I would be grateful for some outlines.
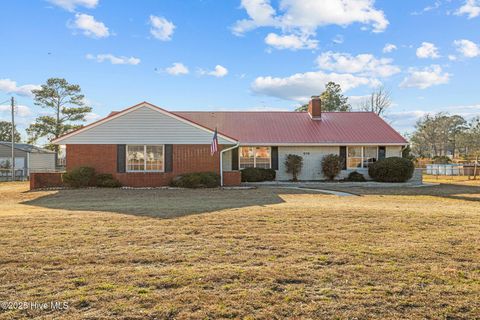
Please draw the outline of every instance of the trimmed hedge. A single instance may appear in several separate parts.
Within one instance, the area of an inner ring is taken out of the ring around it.
[[[365,182],[366,180],[363,174],[360,173],[356,171],[352,171],[354,172],[350,172],[348,176],[347,181],[356,182]]]
[[[276,174],[275,170],[271,169],[255,168],[246,168],[242,170],[241,171],[241,181],[244,182],[254,182],[271,181],[275,180]]]
[[[66,173],[62,176],[63,181],[66,185],[70,187],[77,188],[91,186],[95,185],[95,169],[90,167],[77,167]]]
[[[172,187],[189,188],[214,188],[220,186],[220,176],[213,172],[200,172],[198,173],[190,173],[177,176],[172,180],[171,185]]]
[[[98,174],[96,177],[96,184],[98,187],[111,188],[117,188],[122,186],[122,184],[110,174]]]
[[[415,170],[413,162],[407,159],[399,157],[389,157],[375,162],[369,166],[368,172],[371,178],[376,181],[381,182],[405,182],[411,179]]]

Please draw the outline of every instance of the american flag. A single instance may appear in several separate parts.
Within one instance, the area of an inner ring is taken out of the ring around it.
[[[213,156],[218,150],[218,141],[217,132],[217,128],[215,128],[215,129],[212,142],[211,145],[211,155]]]

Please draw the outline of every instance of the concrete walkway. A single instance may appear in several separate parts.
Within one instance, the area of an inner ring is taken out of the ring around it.
[[[286,189],[293,189],[302,190],[313,191],[323,193],[330,194],[338,196],[359,196],[351,193],[337,191],[333,190],[319,189],[306,188],[300,187],[281,187],[279,188]]]
[[[401,187],[411,187],[430,186],[433,184],[424,184],[419,181],[400,183],[385,183],[372,181],[362,182],[340,182],[336,181],[332,182],[315,181],[307,182],[274,181],[270,181],[266,182],[256,182],[242,183],[243,186],[268,187],[293,187],[300,188],[323,189],[334,189],[338,187],[367,187],[378,188]]]

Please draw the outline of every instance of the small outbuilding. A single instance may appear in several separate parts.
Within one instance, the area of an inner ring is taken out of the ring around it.
[[[47,172],[54,171],[56,167],[55,162],[55,152],[29,144],[15,143],[14,146],[15,168],[15,173],[16,179],[23,179],[28,178],[31,172]],[[11,177],[11,172],[7,169],[11,168],[11,143],[9,142],[0,141],[0,178],[2,179]]]

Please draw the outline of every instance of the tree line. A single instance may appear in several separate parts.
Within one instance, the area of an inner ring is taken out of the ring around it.
[[[412,146],[412,150],[415,155],[428,158],[451,156],[455,158],[461,156],[473,156],[480,155],[480,115],[470,121],[465,120],[461,115],[451,115],[444,113],[439,113],[431,115],[429,114],[418,120],[415,126],[415,130],[409,139]]]

